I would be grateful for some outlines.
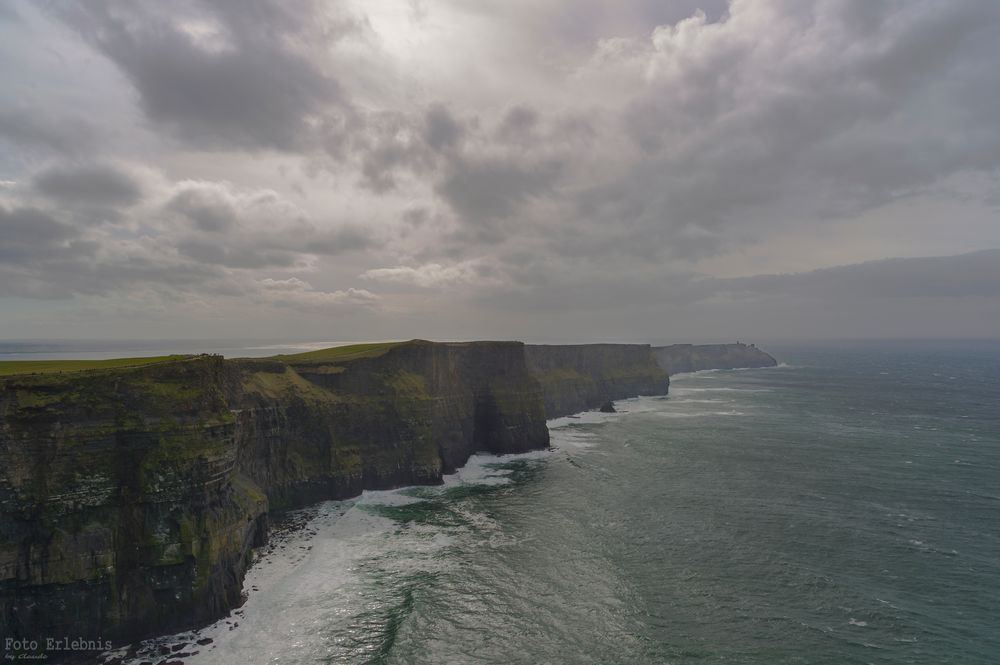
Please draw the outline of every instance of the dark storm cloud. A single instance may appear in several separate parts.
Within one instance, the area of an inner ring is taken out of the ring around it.
[[[167,5],[155,2],[60,3],[58,14],[119,67],[139,93],[143,110],[152,122],[170,129],[179,137],[206,147],[274,148],[284,150],[299,148],[311,130],[307,121],[341,99],[338,83],[305,53],[293,47],[321,16],[314,3],[307,0],[283,3],[256,0],[250,1],[187,2]]]
[[[33,187],[45,197],[64,205],[110,207],[128,206],[138,202],[142,195],[142,190],[138,181],[124,171],[106,164],[85,164],[56,166],[36,174],[33,180]]]

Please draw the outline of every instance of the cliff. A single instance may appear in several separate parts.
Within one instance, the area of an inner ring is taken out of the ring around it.
[[[528,366],[541,384],[547,417],[552,418],[600,407],[604,402],[645,395],[663,395],[668,393],[669,379],[666,372],[658,365],[649,345],[593,344],[589,345],[527,345],[525,349]]]
[[[715,369],[729,369],[770,367],[778,365],[776,359],[752,345],[738,343],[734,344],[724,344],[702,345],[680,344],[654,348],[653,352],[659,365],[670,374]]]
[[[214,619],[241,602],[241,586],[252,548],[266,542],[268,510],[358,494],[361,490],[436,482],[478,450],[505,453],[548,447],[541,387],[528,370],[521,343],[436,344],[416,342],[358,346],[263,360],[226,360],[211,356],[161,359],[145,364],[117,366],[95,363],[59,373],[57,363],[34,374],[0,374],[0,440],[0,633],[14,638],[79,637],[121,642]]]
[[[657,366],[649,345],[526,346],[517,342],[434,343],[415,340],[410,342],[360,345],[272,358],[225,360],[218,356],[183,356],[105,361],[45,361],[38,363],[0,363],[0,634],[18,639],[68,637],[123,642],[206,622],[223,615],[242,601],[242,582],[254,548],[267,542],[268,512],[357,495],[363,490],[438,483],[477,451],[508,453],[544,448],[550,443],[544,420],[636,395],[667,393],[668,375]]]
[[[224,391],[226,367],[219,357],[198,357],[129,368],[0,377],[0,633],[15,638],[78,637],[112,639],[144,633],[152,626],[173,626],[221,613],[239,602],[242,578],[251,546],[262,543],[266,532],[267,498],[240,475],[237,467],[236,424]]]
[[[415,341],[401,344],[338,348],[269,360],[232,360],[240,384],[231,387],[241,470],[270,496],[272,507],[285,508],[324,499],[355,496],[365,489],[379,489],[411,484],[439,483],[443,474],[453,472],[475,452],[516,453],[549,446],[540,386],[525,365],[524,345],[514,342],[483,342],[444,344]]]

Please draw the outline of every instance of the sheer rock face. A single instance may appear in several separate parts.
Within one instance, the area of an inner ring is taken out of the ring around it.
[[[394,347],[383,355],[340,363],[318,360],[288,362],[247,360],[235,361],[241,381],[234,401],[240,452],[240,468],[270,496],[273,506],[281,508],[323,499],[355,496],[360,490],[440,482],[442,474],[452,472],[475,452],[512,453],[548,447],[548,437],[539,384],[527,370],[521,343],[438,344],[415,342]]]
[[[370,344],[354,354],[333,351],[265,359],[226,360],[216,356],[198,356],[136,367],[0,376],[0,634],[17,638],[75,637],[120,643],[217,619],[241,602],[242,581],[254,548],[267,542],[268,512],[357,495],[361,490],[438,483],[477,451],[512,453],[544,448],[550,443],[545,420],[636,395],[666,393],[668,380],[647,346],[526,347],[516,342]]]
[[[778,364],[775,358],[752,345],[738,343],[734,344],[723,344],[701,345],[681,344],[654,348],[653,352],[659,365],[670,374],[717,369],[731,369],[772,367]]]
[[[154,625],[173,626],[220,612],[240,601],[240,584],[252,545],[262,543],[266,533],[267,498],[238,476],[234,420],[221,385],[225,369],[221,358],[207,357],[127,370],[15,376],[0,380],[0,630],[6,636],[44,637],[81,636],[106,639],[142,632]]]
[[[645,395],[663,395],[668,393],[669,380],[666,372],[658,365],[649,345],[593,344],[589,345],[531,345],[524,347],[529,367],[542,385],[547,416],[553,418],[600,407],[605,402]]]
[[[240,603],[242,581],[253,548],[266,542],[268,510],[297,507],[312,501],[353,496],[365,489],[438,482],[476,451],[520,452],[549,446],[541,388],[526,366],[520,343],[437,344],[414,342],[394,345],[368,357],[344,360],[228,360],[207,356],[132,368],[0,377],[0,634],[19,638],[74,637],[120,641],[212,620]]]

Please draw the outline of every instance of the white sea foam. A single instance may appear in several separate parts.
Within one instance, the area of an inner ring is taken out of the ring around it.
[[[690,418],[713,417],[722,417],[743,416],[748,415],[744,411],[730,410],[728,411],[714,411],[692,412],[671,411],[660,412],[656,414],[661,417],[668,418]]]
[[[715,399],[672,399],[671,404],[710,404],[729,403],[729,400]]]
[[[439,554],[454,543],[455,536],[436,526],[414,521],[402,525],[377,513],[380,507],[392,508],[418,504],[427,499],[415,492],[432,494],[462,485],[485,485],[509,482],[509,470],[497,468],[497,464],[520,459],[541,459],[552,454],[549,450],[501,456],[474,454],[463,468],[444,478],[444,487],[427,487],[365,492],[354,500],[322,503],[298,513],[309,516],[303,525],[260,550],[244,581],[247,602],[229,616],[197,631],[188,631],[143,642],[137,656],[123,661],[128,665],[174,658],[158,655],[158,649],[184,644],[182,660],[188,665],[334,661],[351,647],[343,638],[331,638],[332,634],[349,635],[364,628],[365,616],[382,609],[386,600],[371,592],[370,575],[407,575],[425,572],[437,575],[450,559]],[[486,515],[464,515],[488,545],[496,540]],[[126,656],[127,648],[105,654],[107,658]],[[197,645],[198,640],[211,639],[208,645]]]
[[[683,395],[691,393],[716,392],[756,393],[764,393],[773,392],[772,389],[758,388],[744,388],[722,387],[698,387],[676,386],[671,386],[671,395]]]

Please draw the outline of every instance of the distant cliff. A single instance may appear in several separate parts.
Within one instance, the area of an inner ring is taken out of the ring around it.
[[[659,365],[670,374],[716,369],[758,368],[776,366],[776,359],[752,345],[738,343],[734,344],[723,344],[701,345],[682,344],[660,347],[654,347],[653,352]]]
[[[591,344],[587,345],[527,345],[525,349],[528,366],[540,383],[543,391],[546,413],[549,418],[563,416],[585,410],[597,408],[607,401],[635,397],[641,395],[663,395],[668,393],[669,379],[666,372],[658,365],[649,345]]]
[[[144,366],[0,376],[0,634],[18,638],[79,637],[120,641],[210,620],[239,604],[243,577],[252,548],[266,542],[268,509],[296,507],[317,500],[348,497],[369,489],[438,482],[476,451],[520,452],[549,446],[540,383],[528,372],[521,343],[435,344],[417,341],[399,344],[366,345],[264,360],[227,360],[211,356],[173,359]]]

